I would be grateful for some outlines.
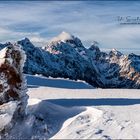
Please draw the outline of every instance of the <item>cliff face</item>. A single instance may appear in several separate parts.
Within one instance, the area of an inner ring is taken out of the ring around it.
[[[0,118],[3,118],[2,122],[0,122],[0,127],[1,135],[5,135],[5,131],[7,133],[8,131],[6,130],[12,128],[13,125],[17,118],[23,117],[25,114],[25,110],[27,102],[28,97],[26,93],[27,89],[26,86],[26,82],[23,75],[23,68],[25,60],[25,54],[23,50],[21,50],[19,46],[15,44],[14,45],[9,43],[7,46],[0,51]]]

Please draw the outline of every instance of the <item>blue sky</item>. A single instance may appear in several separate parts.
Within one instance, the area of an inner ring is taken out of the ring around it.
[[[41,42],[47,42],[48,40],[64,31],[68,32],[80,38],[85,46],[89,47],[94,40],[99,42],[100,46],[102,50],[108,50],[112,48],[115,48],[125,53],[129,52],[133,52],[139,54],[140,54],[140,25],[120,25],[117,19],[118,16],[130,16],[134,17],[139,16],[140,18],[140,1],[128,1],[130,2],[124,1],[120,2],[114,1],[68,1],[40,1],[34,2],[36,1],[18,2],[19,1],[4,2],[0,1],[0,42],[13,41],[19,40],[26,37],[30,38],[34,43]]]

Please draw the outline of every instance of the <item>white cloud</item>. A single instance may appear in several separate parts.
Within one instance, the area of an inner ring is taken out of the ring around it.
[[[100,1],[66,1],[68,2],[60,1],[42,1],[34,2],[36,1],[20,2],[15,1],[9,2],[4,2],[0,1],[0,41],[2,42],[12,40],[18,40],[25,37],[29,37],[32,41],[37,43],[40,42],[46,43],[50,38],[58,35],[62,31],[67,31],[79,37],[83,41],[86,46],[89,46],[92,42],[94,40],[98,41],[101,45],[101,47],[106,49],[111,48],[115,48],[122,49],[126,50],[127,48],[132,51],[137,49],[138,54],[140,52],[139,48],[140,40],[140,25],[134,25],[132,26],[128,25],[124,26],[120,25],[117,20],[117,16],[129,16],[127,15],[135,16],[139,16],[140,11],[139,6],[140,6],[140,2],[131,1],[127,2],[127,1],[122,2],[112,1],[104,1],[106,2]]]

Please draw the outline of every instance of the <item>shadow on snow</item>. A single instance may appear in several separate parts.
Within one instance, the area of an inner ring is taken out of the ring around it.
[[[131,105],[140,104],[140,99],[136,99],[122,98],[102,98],[98,99],[52,99],[46,100],[52,103],[68,107],[73,106],[100,106],[104,105],[105,107],[105,105],[116,106],[120,106]]]
[[[65,79],[53,79],[53,78],[51,79],[43,77],[40,77],[27,75],[27,80],[28,88],[36,88],[40,86],[44,86],[57,88],[61,88],[74,89],[93,89],[93,87],[83,82],[78,81],[74,81]]]

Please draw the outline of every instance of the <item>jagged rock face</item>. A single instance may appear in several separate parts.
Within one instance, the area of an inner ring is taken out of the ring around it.
[[[91,54],[92,59],[94,60],[98,60],[101,55],[101,52],[99,48],[97,48],[99,47],[94,44],[92,45],[91,46],[88,50],[90,51],[87,53]]]
[[[111,51],[103,57],[100,57],[96,62],[96,66],[97,66],[99,70],[101,75],[101,79],[103,83],[103,88],[140,88],[140,72],[137,66],[138,65],[140,64],[140,57],[135,55],[135,59],[134,57],[130,57],[130,55],[125,55],[115,49],[114,49]]]
[[[125,85],[129,86],[133,88],[140,88],[140,66],[139,68],[140,64],[140,56],[134,55],[133,55],[130,57],[129,58],[130,55],[126,56],[124,56],[121,60],[120,59],[121,63],[123,62],[123,64],[120,65],[121,69],[120,74],[123,78],[124,76],[126,80],[127,81]]]
[[[8,114],[7,118],[8,119],[3,122],[8,122],[1,126],[0,127],[0,131],[2,131],[7,128],[9,129],[8,127],[12,126],[11,122],[14,122],[15,119],[19,117],[21,117],[25,115],[25,110],[27,102],[27,99],[28,97],[26,93],[27,89],[26,86],[26,82],[22,73],[25,60],[25,53],[21,50],[19,46],[15,44],[15,45],[8,43],[7,46],[0,51],[0,117],[5,114],[7,115]]]

